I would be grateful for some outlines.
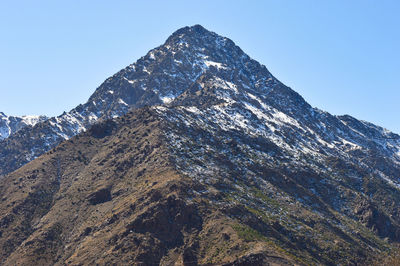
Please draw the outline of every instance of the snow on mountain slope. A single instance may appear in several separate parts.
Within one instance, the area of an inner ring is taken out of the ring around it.
[[[277,82],[264,66],[251,59],[229,39],[224,38],[197,25],[195,26],[182,28],[169,37],[165,44],[152,50],[145,56],[106,80],[93,94],[85,104],[78,106],[69,112],[39,124],[31,130],[22,131],[7,142],[0,143],[0,158],[4,158],[1,169],[3,173],[11,171],[42,154],[63,141],[85,130],[98,120],[116,117],[124,114],[131,108],[136,108],[148,105],[156,105],[170,102],[190,87],[197,78],[205,72],[222,71],[226,70],[228,65],[238,70],[233,74],[249,80],[250,84],[255,87],[260,88]],[[25,143],[22,147],[14,143]],[[232,74],[227,71],[226,75]]]
[[[217,121],[222,121],[220,127],[227,129],[243,130],[253,136],[263,136],[284,149],[297,154],[300,150],[311,156],[321,153],[336,154],[358,154],[364,158],[363,162],[376,161],[376,155],[383,156],[388,160],[398,163],[399,153],[399,136],[368,123],[359,121],[349,116],[337,117],[312,107],[298,94],[278,81],[265,67],[252,59],[230,40],[207,30],[198,25],[180,29],[171,35],[163,45],[151,50],[148,54],[106,80],[93,94],[85,104],[78,106],[71,111],[38,124],[32,129],[22,130],[8,141],[0,143],[0,157],[3,164],[0,168],[5,173],[13,170],[44,153],[61,142],[85,130],[99,120],[112,118],[123,115],[131,108],[138,108],[149,105],[166,105],[207,106],[206,112]],[[389,172],[382,168],[382,175],[387,176]],[[14,143],[25,143],[22,147]]]
[[[45,116],[28,116],[30,115],[18,117],[19,116],[8,116],[1,112],[0,113],[0,141],[8,137],[22,128],[26,126],[33,126],[38,123],[44,121],[48,118]]]
[[[214,72],[214,76],[201,77],[196,81],[195,88],[187,91],[180,96],[169,105],[174,108],[170,109],[161,106],[156,108],[161,112],[165,111],[166,118],[184,126],[191,132],[194,128],[206,130],[210,135],[223,131],[227,137],[242,134],[252,139],[261,139],[269,147],[273,147],[271,151],[260,154],[259,151],[254,152],[267,163],[276,164],[285,164],[291,167],[313,167],[316,172],[328,174],[330,170],[326,165],[326,161],[332,158],[339,158],[389,182],[396,187],[400,187],[400,136],[390,132],[382,128],[366,122],[359,121],[349,116],[333,116],[310,106],[304,103],[300,105],[292,99],[286,97],[266,87],[261,91],[257,91],[249,84],[232,79],[224,80],[220,72]],[[180,134],[171,134],[172,143],[185,143]],[[181,168],[190,173],[195,173],[192,168],[197,164],[191,163]],[[213,167],[204,166],[206,172]],[[203,100],[197,99],[199,94]],[[279,151],[279,156],[273,152]]]

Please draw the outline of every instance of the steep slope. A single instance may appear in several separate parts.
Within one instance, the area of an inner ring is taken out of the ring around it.
[[[1,112],[0,113],[0,141],[8,137],[16,132],[26,126],[33,126],[38,123],[43,122],[48,119],[47,118],[46,116],[20,116],[22,117],[14,116],[8,116]]]
[[[323,136],[320,144],[336,142],[346,146],[351,150],[358,145],[376,150],[379,157],[381,152],[385,157],[400,156],[399,145],[399,137],[376,126],[348,117],[336,117],[309,106],[300,95],[282,84],[269,73],[266,67],[253,60],[230,40],[207,30],[198,25],[182,28],[171,35],[163,45],[152,50],[145,56],[106,80],[94,93],[85,105],[80,105],[71,111],[38,124],[33,128],[25,128],[14,134],[9,139],[0,142],[0,174],[6,174],[16,169],[54,147],[60,142],[86,130],[91,125],[100,120],[119,116],[126,113],[130,108],[137,108],[148,105],[166,104],[170,103],[183,93],[188,94],[190,90],[197,90],[200,82],[207,79],[225,82],[231,84],[241,92],[246,91],[240,97],[248,98],[250,94],[259,99],[252,99],[256,106],[258,100],[262,98],[266,105],[297,120],[300,125],[306,124],[308,129],[303,133]],[[200,98],[192,95],[193,99]],[[207,101],[203,96],[202,101]],[[374,157],[368,154],[368,158]],[[340,133],[337,137],[336,131]]]
[[[256,240],[243,240],[235,230],[237,223],[234,219],[226,216],[206,197],[196,195],[207,190],[201,183],[180,174],[174,166],[175,159],[170,153],[170,148],[163,133],[168,126],[155,111],[145,108],[113,121],[108,121],[92,127],[89,131],[74,138],[9,175],[0,181],[1,204],[0,229],[1,264],[6,265],[26,264],[45,265],[117,264],[172,265],[179,262],[188,265],[212,263],[230,263],[236,260],[257,262],[270,261],[282,264],[293,264],[293,260],[273,245]]]
[[[194,101],[189,105],[156,108],[173,126],[167,131],[168,140],[172,143],[177,167],[181,172],[202,183],[218,189],[220,195],[218,203],[227,214],[235,217],[246,216],[240,223],[258,232],[307,264],[318,263],[329,265],[366,262],[368,255],[378,256],[388,246],[381,240],[400,242],[400,224],[399,207],[400,193],[398,185],[399,161],[398,156],[398,136],[392,134],[390,139],[380,140],[393,148],[382,151],[383,147],[376,147],[378,140],[364,137],[363,142],[355,142],[356,137],[339,132],[341,119],[325,114],[330,123],[320,116],[324,114],[311,109],[307,123],[294,118],[267,105],[265,100],[250,94],[246,99],[242,94],[247,92],[230,87],[229,82],[214,81],[200,84],[201,93],[212,93],[217,100],[213,103],[198,104]],[[359,135],[382,131],[378,127],[360,122]],[[333,122],[338,125],[333,132],[326,130],[319,134],[312,131],[311,126],[323,128]],[[258,220],[246,221],[248,213],[252,213]],[[278,238],[269,229],[276,228],[282,235]]]
[[[223,98],[231,103],[219,103],[206,106],[161,106],[141,108],[117,119],[103,122],[94,126],[88,131],[73,138],[0,180],[0,236],[1,258],[4,265],[26,264],[55,265],[123,264],[164,265],[185,264],[265,265],[270,262],[279,265],[299,265],[321,264],[328,265],[361,263],[385,255],[394,243],[399,241],[400,224],[399,209],[400,191],[379,176],[348,161],[342,162],[340,157],[298,157],[263,136],[257,135],[252,126],[257,120],[248,116],[248,121],[238,118],[239,114],[246,117],[245,109],[238,108],[225,117],[223,111],[215,112],[215,108],[232,108],[232,99]],[[357,184],[356,173],[364,177]],[[246,129],[240,128],[246,122]]]
[[[174,33],[163,45],[152,50],[145,56],[141,58],[135,63],[127,67],[106,80],[94,93],[86,103],[78,106],[69,112],[56,117],[51,118],[46,122],[37,124],[33,129],[28,128],[13,135],[6,141],[0,142],[0,174],[8,173],[16,169],[47,151],[62,141],[84,131],[98,120],[110,118],[122,115],[132,108],[169,102],[192,84],[202,73],[229,66],[237,69],[247,77],[254,86],[265,86],[264,81],[271,77],[265,67],[251,59],[238,47],[230,40],[207,30],[197,24],[196,26],[183,28]]]

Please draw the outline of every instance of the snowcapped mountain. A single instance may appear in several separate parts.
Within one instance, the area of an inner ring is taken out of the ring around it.
[[[265,67],[252,59],[230,40],[196,25],[180,29],[171,35],[164,44],[152,50],[145,56],[106,80],[85,103],[61,115],[19,130],[0,142],[0,174],[6,174],[0,186],[0,194],[4,195],[0,207],[0,225],[16,229],[4,231],[2,256],[7,265],[31,262],[38,250],[47,250],[46,256],[37,257],[48,263],[117,263],[123,260],[167,265],[180,262],[185,263],[239,265],[272,262],[284,265],[338,265],[368,264],[370,259],[385,255],[400,238],[400,136],[370,123],[347,116],[335,116],[311,106],[297,93],[277,80]],[[35,221],[28,225],[20,221]],[[55,245],[47,245],[49,238]]]
[[[35,126],[32,130],[28,129],[19,132],[6,141],[0,143],[0,155],[1,161],[0,174],[12,171],[54,147],[62,141],[84,131],[98,120],[116,117],[126,113],[131,108],[136,108],[148,105],[155,105],[169,102],[190,87],[196,79],[206,72],[227,68],[227,64],[242,70],[247,75],[251,73],[253,80],[249,82],[255,86],[265,86],[273,80],[264,66],[259,74],[251,71],[261,66],[257,62],[251,59],[238,47],[230,40],[208,31],[200,26],[182,28],[174,33],[163,45],[152,50],[145,56],[106,80],[94,93],[85,104],[78,106],[72,110]],[[256,80],[261,84],[256,84]]]
[[[170,36],[164,44],[152,50],[148,54],[106,80],[93,94],[85,104],[78,106],[71,111],[37,124],[33,129],[29,128],[20,131],[8,140],[0,143],[1,173],[12,171],[49,150],[61,142],[85,130],[100,119],[107,119],[125,114],[129,109],[150,105],[187,103],[193,100],[211,104],[229,96],[232,100],[229,105],[221,107],[220,111],[227,112],[239,104],[241,109],[234,121],[242,117],[246,120],[240,112],[252,115],[259,125],[253,121],[252,127],[246,128],[254,134],[269,135],[271,140],[286,146],[293,151],[304,149],[308,150],[310,155],[315,155],[315,149],[336,154],[342,152],[359,153],[366,156],[366,161],[371,160],[370,154],[364,149],[371,148],[391,158],[399,158],[399,137],[379,127],[355,119],[348,116],[336,117],[312,107],[298,94],[281,83],[269,73],[266,67],[253,60],[229,39],[216,34],[198,25],[180,29]],[[287,141],[296,141],[301,135],[303,139],[294,147],[287,146]],[[287,136],[276,134],[282,127],[288,130]],[[210,92],[217,86],[224,89],[219,89],[216,96]],[[193,92],[200,93],[204,97],[196,97]],[[229,113],[224,114],[230,120]],[[299,135],[292,135],[296,130]],[[241,124],[243,129],[247,124]],[[18,143],[25,143],[21,147]],[[202,90],[203,85],[206,89]]]
[[[36,124],[44,121],[47,120],[47,116],[20,116],[22,117],[14,116],[8,116],[1,112],[0,113],[0,141],[8,137],[22,128],[26,126],[32,126],[32,127]]]

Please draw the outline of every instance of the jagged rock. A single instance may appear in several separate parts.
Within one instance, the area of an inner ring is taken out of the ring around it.
[[[94,205],[100,204],[112,200],[111,192],[111,188],[103,188],[91,194],[88,199],[91,204]]]

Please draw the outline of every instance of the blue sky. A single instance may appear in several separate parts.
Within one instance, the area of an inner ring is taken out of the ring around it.
[[[207,1],[100,1],[21,1],[0,1],[0,111],[10,115],[36,114],[57,115],[84,102],[105,79],[142,56],[149,50],[163,43],[170,34],[179,28],[187,25],[200,24],[208,29],[230,38],[252,57],[268,67],[274,76],[298,92],[312,105],[335,114],[347,114],[378,124],[400,134],[400,89],[398,80],[400,72],[400,1],[373,0],[331,1],[281,1]]]

